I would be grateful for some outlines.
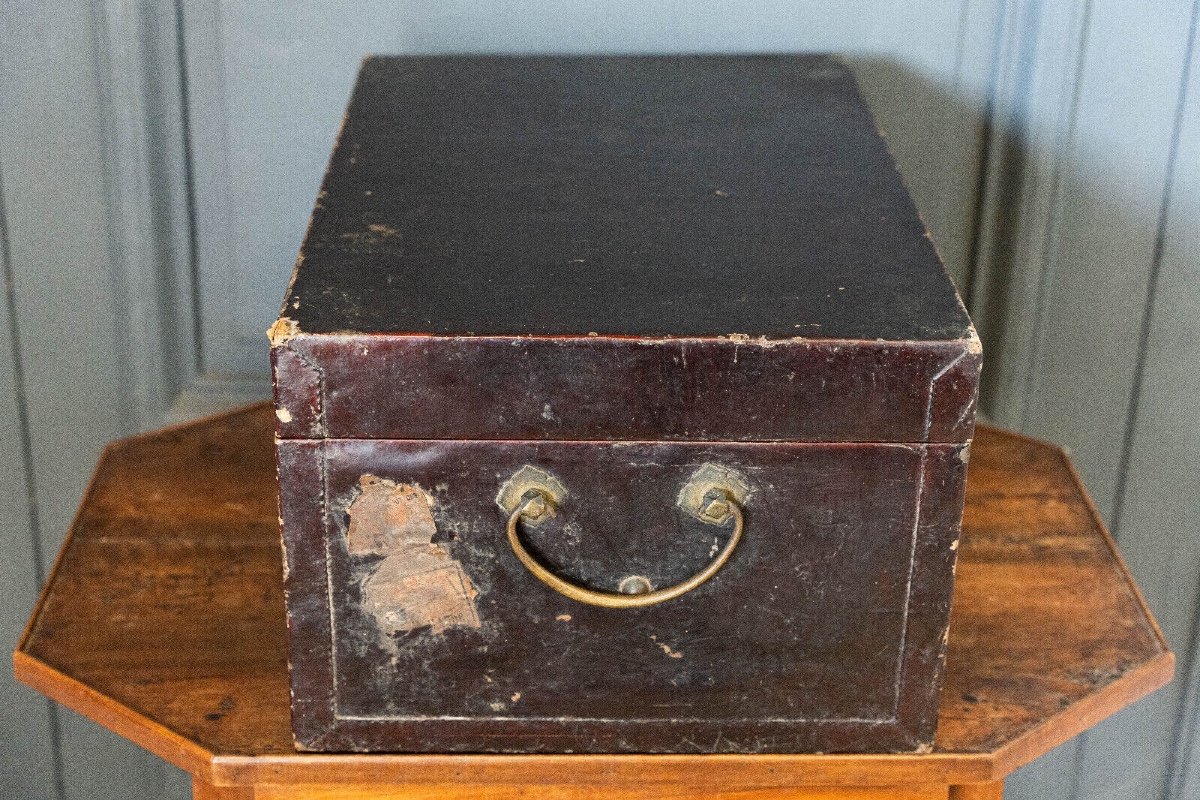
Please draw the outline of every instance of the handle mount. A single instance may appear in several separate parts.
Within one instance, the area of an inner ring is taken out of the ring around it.
[[[703,584],[725,565],[742,538],[744,530],[743,504],[749,487],[737,472],[717,465],[707,464],[699,469],[681,490],[677,501],[681,508],[705,523],[722,526],[732,520],[733,530],[723,548],[704,569],[678,584],[655,590],[643,576],[630,576],[622,579],[618,593],[589,588],[564,579],[542,565],[527,549],[521,540],[519,525],[522,520],[535,520],[554,511],[567,494],[561,483],[548,473],[531,466],[522,467],[502,488],[496,502],[509,513],[506,529],[507,539],[516,557],[534,577],[565,596],[585,604],[613,609],[646,607],[676,598]]]

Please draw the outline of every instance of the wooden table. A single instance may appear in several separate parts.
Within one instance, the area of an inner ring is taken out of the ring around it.
[[[292,751],[270,407],[262,404],[199,422],[118,442],[108,447],[13,660],[17,678],[193,774],[196,798],[365,798],[666,797],[967,799],[1000,798],[1005,775],[1171,680],[1174,659],[1063,451],[1044,443],[981,426],[974,447],[936,748],[933,753],[902,755],[526,755],[311,755]]]

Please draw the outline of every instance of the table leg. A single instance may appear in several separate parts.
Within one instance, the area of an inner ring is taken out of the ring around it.
[[[253,800],[254,791],[252,787],[238,786],[215,786],[197,777],[193,777],[193,800]]]
[[[1003,780],[990,783],[984,784],[969,784],[950,786],[949,800],[1003,800]]]

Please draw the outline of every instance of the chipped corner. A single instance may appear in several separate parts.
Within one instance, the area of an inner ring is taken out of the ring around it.
[[[296,320],[286,316],[281,316],[265,331],[272,348],[280,347],[286,344],[292,339],[303,334]]]

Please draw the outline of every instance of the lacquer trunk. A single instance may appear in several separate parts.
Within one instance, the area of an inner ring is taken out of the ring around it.
[[[365,62],[279,319],[271,331],[294,727],[298,748],[318,751],[479,752],[903,752],[932,746],[980,364],[979,341],[847,70],[827,56],[772,57],[378,58]]]

